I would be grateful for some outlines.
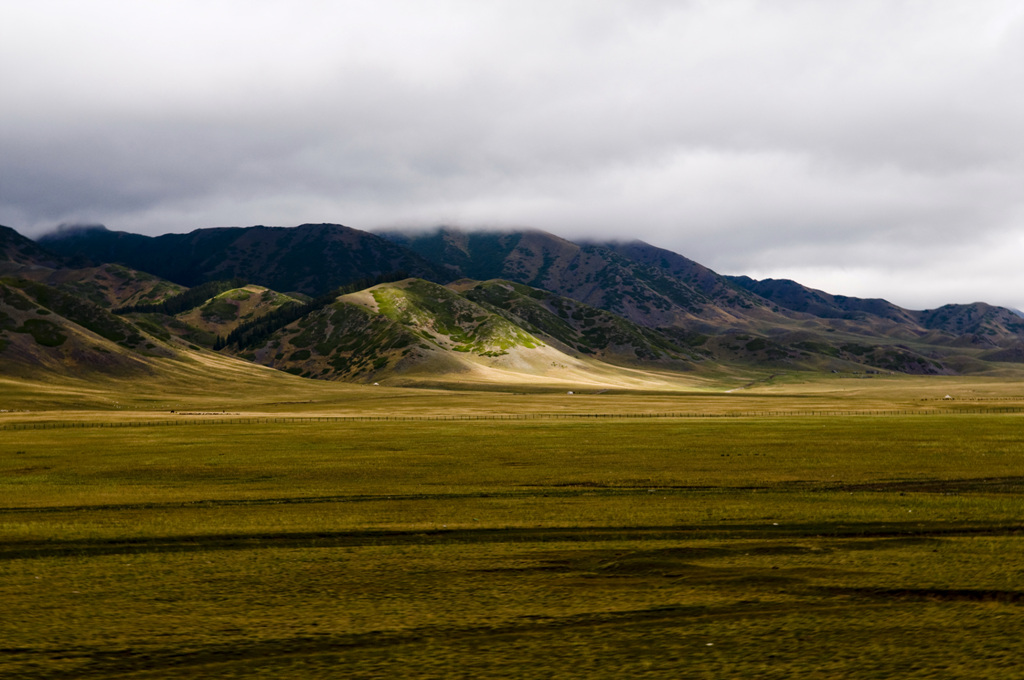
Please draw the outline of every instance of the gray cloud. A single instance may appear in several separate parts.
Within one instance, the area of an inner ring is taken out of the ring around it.
[[[1015,264],[1024,252],[1024,126],[1024,11],[1017,2],[654,2],[222,2],[133,3],[111,1],[7,3],[0,10],[0,78],[5,90],[4,126],[0,129],[0,222],[35,236],[64,221],[102,222],[113,228],[152,234],[211,226],[336,221],[362,228],[453,223],[468,227],[537,227],[570,237],[638,238],[681,252],[722,272],[790,277],[840,294],[883,296],[910,307],[979,299],[1024,308],[1024,276]]]

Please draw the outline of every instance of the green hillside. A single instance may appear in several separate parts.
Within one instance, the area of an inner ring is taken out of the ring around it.
[[[299,375],[329,379],[364,379],[424,368],[425,363],[439,370],[458,370],[465,357],[494,358],[508,355],[510,351],[535,349],[544,345],[541,341],[502,317],[441,286],[417,278],[389,284],[382,284],[361,292],[342,296],[334,303],[312,313],[278,331],[262,348],[241,353],[243,357]]]

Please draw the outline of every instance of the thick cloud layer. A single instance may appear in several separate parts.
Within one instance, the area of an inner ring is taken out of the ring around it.
[[[112,228],[151,234],[213,226],[333,221],[368,229],[393,226],[536,227],[574,238],[639,238],[684,254],[724,273],[793,278],[838,294],[882,296],[911,308],[977,300],[1024,308],[1024,87],[1024,6],[1014,0],[960,2],[876,1],[554,2],[240,2],[69,2],[42,1],[0,5],[0,79],[5,95],[0,140],[0,222],[34,237],[63,222],[101,222]]]

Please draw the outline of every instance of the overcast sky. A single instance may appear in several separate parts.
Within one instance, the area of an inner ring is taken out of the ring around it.
[[[0,222],[34,238],[62,223],[102,223],[112,229],[154,234],[208,227],[335,222],[362,229],[447,224],[468,228],[536,227],[570,238],[641,239],[678,252],[723,273],[793,279],[835,294],[884,297],[912,309],[979,300],[1024,309],[1024,4],[1018,0],[652,1],[336,1],[182,0],[145,2],[14,0],[0,4]]]

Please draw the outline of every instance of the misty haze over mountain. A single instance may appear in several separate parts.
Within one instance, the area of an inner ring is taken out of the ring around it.
[[[36,238],[61,223],[97,223],[148,236],[212,226],[339,221],[374,230],[448,224],[468,230],[537,228],[577,240],[645,240],[729,274],[791,279],[838,294],[887,298],[913,309],[979,301],[1024,308],[1024,196],[1024,89],[1024,7],[1011,0],[947,3],[838,2],[572,3],[540,6],[519,2],[241,3],[180,2],[165,6],[104,0],[85,4],[59,0],[44,4],[6,3],[0,9],[0,76],[5,86],[4,126],[0,130],[0,222]]]

